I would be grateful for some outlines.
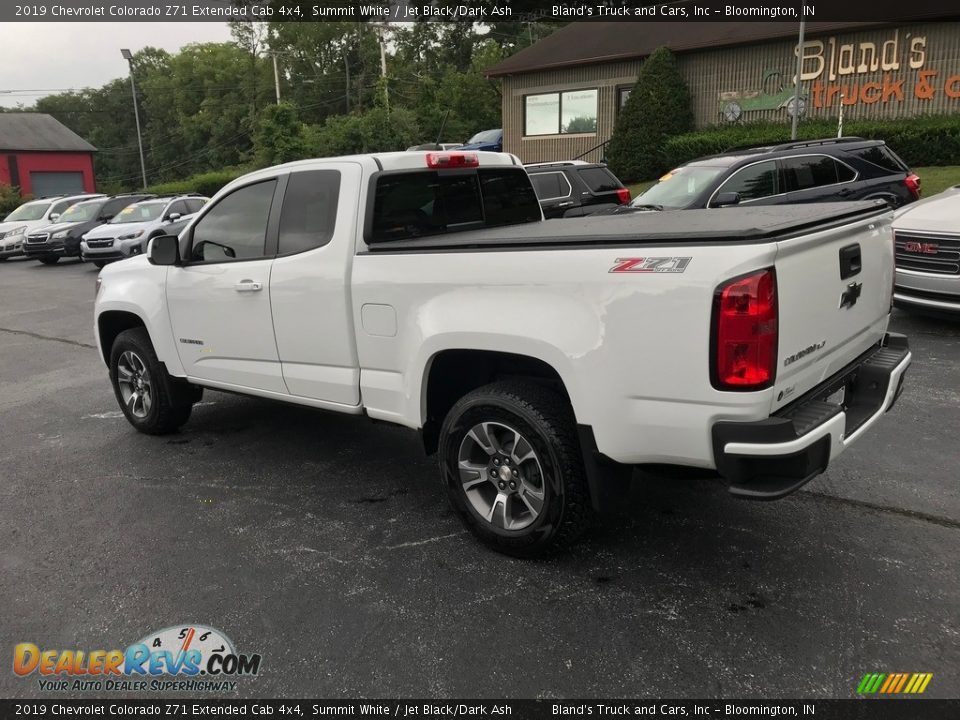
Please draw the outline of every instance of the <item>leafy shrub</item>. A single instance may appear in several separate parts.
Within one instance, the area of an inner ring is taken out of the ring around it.
[[[22,204],[29,200],[31,196],[20,197],[19,188],[8,185],[0,184],[0,220],[10,213]]]
[[[606,156],[612,169],[623,180],[629,182],[657,176],[670,167],[664,151],[664,145],[670,138],[690,131],[693,127],[692,103],[687,85],[672,53],[662,46],[654,51],[641,66],[637,81],[617,119],[613,135],[607,149]]]
[[[845,121],[844,135],[884,140],[909,166],[960,165],[960,115],[919,117],[894,121]],[[667,141],[664,147],[668,170],[700,156],[721,153],[733,147],[760,145],[790,140],[790,129],[788,124],[763,122],[711,127],[699,131],[677,136]],[[798,140],[836,137],[837,123],[833,120],[807,120],[798,126]]]

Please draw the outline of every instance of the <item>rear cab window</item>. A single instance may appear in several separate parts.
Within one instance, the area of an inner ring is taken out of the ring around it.
[[[376,179],[372,217],[368,225],[367,240],[371,244],[492,227],[541,221],[542,215],[538,199],[526,171],[518,167],[482,167],[477,169],[451,170],[418,170],[381,173]]]

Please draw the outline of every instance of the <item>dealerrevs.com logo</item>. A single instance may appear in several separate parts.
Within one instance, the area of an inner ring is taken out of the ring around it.
[[[37,676],[38,690],[47,691],[233,691],[237,686],[236,677],[256,676],[260,670],[261,655],[237,653],[232,642],[222,633],[212,628],[194,624],[182,624],[151,633],[122,650],[74,650],[44,649],[33,643],[26,642],[15,645],[13,668],[16,675],[23,677]]]

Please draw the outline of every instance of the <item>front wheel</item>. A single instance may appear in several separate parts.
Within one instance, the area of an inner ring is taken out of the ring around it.
[[[105,261],[93,261],[93,265],[94,264],[96,268],[101,269],[105,267],[108,263]]]
[[[110,377],[117,400],[127,420],[140,432],[159,435],[174,432],[189,420],[195,395],[192,388],[171,377],[157,357],[145,328],[135,328],[120,333],[113,344],[110,362]]]
[[[38,258],[40,262],[46,265],[52,265],[58,263],[60,256],[58,255],[48,255],[46,256],[42,256]]]
[[[591,522],[592,512],[574,417],[568,401],[558,393],[534,383],[506,381],[493,383],[469,393],[451,408],[440,431],[440,467],[451,503],[469,529],[485,544],[505,554],[528,557],[571,545]]]

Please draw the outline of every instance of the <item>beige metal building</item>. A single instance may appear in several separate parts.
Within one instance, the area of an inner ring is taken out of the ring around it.
[[[525,163],[576,158],[599,159],[645,57],[661,45],[674,51],[691,93],[697,126],[765,120],[791,122],[799,27],[797,23],[615,22],[582,22],[569,25],[489,69],[487,75],[501,79],[504,150],[518,154]],[[907,23],[842,23],[808,22],[803,54],[801,117],[836,118],[843,102],[844,121],[899,118],[930,114],[960,113],[960,15],[942,20]]]

